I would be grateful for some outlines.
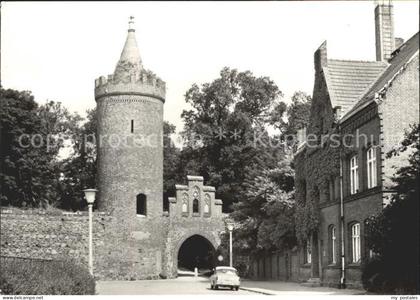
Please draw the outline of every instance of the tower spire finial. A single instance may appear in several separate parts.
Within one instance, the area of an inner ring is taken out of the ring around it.
[[[130,16],[129,19],[129,27],[128,31],[130,32],[134,32],[135,31],[134,26],[134,16]]]

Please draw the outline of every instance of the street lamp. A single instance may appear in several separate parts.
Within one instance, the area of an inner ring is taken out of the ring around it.
[[[94,203],[97,190],[95,189],[86,189],[82,191],[85,193],[85,198],[88,204],[89,214],[89,257],[88,261],[89,269],[90,274],[93,276],[93,253],[92,232],[92,211],[93,203]]]
[[[234,228],[234,224],[230,222],[227,223],[227,228],[229,232],[229,242],[230,248],[229,246],[230,253],[230,257],[229,255],[230,261],[230,267],[233,267],[233,258],[232,241],[232,233]]]

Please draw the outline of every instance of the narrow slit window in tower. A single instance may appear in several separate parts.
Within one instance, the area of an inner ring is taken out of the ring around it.
[[[134,131],[134,120],[131,120],[131,133],[135,132]]]
[[[144,194],[138,194],[136,198],[136,204],[137,215],[139,215],[146,216],[147,212],[147,202],[146,195]]]

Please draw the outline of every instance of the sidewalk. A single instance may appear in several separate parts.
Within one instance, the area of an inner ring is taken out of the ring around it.
[[[346,289],[340,289],[324,287],[305,287],[298,283],[293,282],[273,281],[262,281],[242,280],[240,289],[244,290],[249,291],[266,295],[303,295],[307,294],[318,295],[362,295],[366,293],[366,292],[362,290]]]

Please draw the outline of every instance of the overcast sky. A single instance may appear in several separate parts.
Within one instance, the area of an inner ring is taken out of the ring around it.
[[[42,103],[49,99],[63,102],[66,107],[83,115],[86,109],[94,107],[94,78],[112,73],[120,55],[126,37],[129,15],[135,16],[137,39],[144,66],[154,72],[168,84],[164,118],[182,129],[181,112],[186,107],[183,95],[192,84],[208,82],[216,78],[223,67],[228,66],[242,71],[249,70],[259,76],[270,76],[289,99],[295,90],[301,90],[312,94],[313,82],[313,53],[324,40],[328,41],[328,58],[364,60],[375,60],[374,27],[374,1],[342,2],[300,2],[151,2],[106,2],[102,3],[84,2],[60,3],[2,2],[1,17],[1,76],[3,88],[33,91],[37,102]],[[418,31],[419,17],[419,1],[394,1],[395,36],[406,40]]]

